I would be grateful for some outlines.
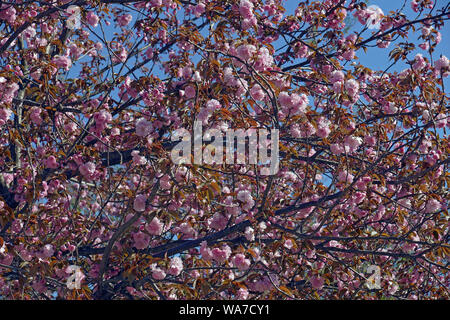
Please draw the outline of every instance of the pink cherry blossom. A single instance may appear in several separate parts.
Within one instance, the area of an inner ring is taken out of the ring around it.
[[[450,73],[449,66],[449,60],[446,56],[442,56],[437,60],[436,61],[434,65],[436,71],[440,73],[442,73],[443,77],[447,77]]]
[[[426,205],[425,210],[428,213],[433,213],[441,209],[442,205],[441,204],[438,200],[434,199],[432,199],[428,201]]]
[[[179,276],[183,269],[183,263],[180,257],[175,257],[171,259],[167,273],[171,275],[175,276]]]
[[[324,283],[324,279],[322,277],[318,276],[314,276],[310,278],[310,282],[312,287],[316,290],[321,290],[323,287]]]
[[[66,70],[66,71],[69,70],[72,65],[72,62],[70,58],[66,56],[55,56],[55,57],[52,62],[59,68],[62,68]]]
[[[49,156],[45,161],[45,166],[48,168],[55,169],[59,167],[59,166],[55,157],[55,156],[51,155],[53,156]]]
[[[418,70],[420,70],[426,67],[426,63],[422,55],[423,54],[417,53],[414,59],[413,69]]]
[[[156,280],[162,280],[166,277],[166,273],[160,268],[158,267],[154,267],[152,270],[152,277]]]
[[[248,45],[240,45],[237,49],[237,56],[244,61],[248,61],[256,52],[257,50],[255,46],[254,45],[250,45],[246,44]]]
[[[146,196],[141,194],[142,195],[137,195],[135,199],[134,200],[133,207],[135,211],[137,211],[141,212],[145,210],[146,206],[146,202],[147,198]]]
[[[153,126],[151,122],[143,118],[141,118],[137,121],[136,122],[136,134],[139,136],[144,137],[150,134],[153,130]]]
[[[92,27],[96,27],[98,25],[99,19],[99,18],[94,12],[90,11],[86,14],[87,23],[88,22]]]
[[[13,24],[17,17],[16,14],[17,13],[16,9],[12,6],[7,6],[5,10],[0,10],[0,19],[6,20],[9,24]]]
[[[185,89],[185,96],[187,99],[191,99],[195,97],[196,93],[196,91],[194,87],[189,85]]]
[[[250,260],[245,258],[245,255],[241,254],[237,254],[230,260],[232,260],[232,264],[240,270],[247,270],[249,267],[251,262],[250,261]]]
[[[231,251],[230,247],[227,245],[225,245],[221,248],[215,248],[211,250],[212,258],[219,263],[223,263],[224,262],[230,257]]]
[[[163,229],[163,223],[156,217],[152,219],[152,220],[147,226],[146,228],[147,232],[153,235],[159,235],[162,233]]]
[[[204,15],[205,9],[205,4],[201,2],[200,2],[195,6],[194,6],[193,10],[194,14],[196,17],[200,17],[203,13]]]
[[[122,15],[117,18],[117,23],[122,27],[126,26],[131,22],[132,18],[133,18],[131,14],[124,14],[126,15]]]
[[[249,293],[247,289],[241,288],[240,288],[237,293],[236,298],[236,299],[241,300],[247,300],[249,296]]]
[[[143,232],[138,232],[133,234],[134,246],[135,248],[140,249],[144,249],[148,247],[149,246],[150,236],[146,234]]]
[[[92,162],[88,162],[81,165],[80,164],[79,170],[80,172],[84,177],[89,179],[95,172],[96,167],[94,163]]]

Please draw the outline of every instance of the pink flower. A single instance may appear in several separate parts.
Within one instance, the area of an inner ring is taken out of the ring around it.
[[[100,112],[96,112],[94,115],[94,117],[96,124],[97,130],[102,131],[106,128],[107,124],[112,121],[112,114],[105,110],[101,110]]]
[[[151,3],[153,7],[158,7],[162,6],[162,0],[151,0]]]
[[[194,15],[198,18],[199,17],[205,12],[205,8],[206,8],[204,3],[200,2],[195,6],[194,5],[193,11]]]
[[[246,61],[250,59],[256,52],[257,51],[255,46],[253,45],[240,45],[237,49],[237,56],[245,62]]]
[[[26,38],[30,39],[35,37],[36,35],[36,30],[35,28],[30,26],[31,27],[26,28],[23,32],[23,34]]]
[[[442,207],[441,203],[435,199],[432,199],[428,201],[425,208],[425,212],[428,213],[433,213],[441,209]]]
[[[291,98],[288,92],[287,92],[284,91],[279,94],[278,99],[280,103],[281,107],[282,106],[290,107],[292,103]]]
[[[147,161],[145,157],[138,154],[141,153],[137,150],[134,150],[131,152],[133,164],[137,166],[146,164]]]
[[[344,145],[345,149],[348,153],[352,153],[355,152],[362,143],[362,138],[358,137],[351,136],[347,136],[345,139]]]
[[[131,22],[132,18],[132,15],[130,14],[126,14],[121,16],[120,15],[117,19],[117,23],[120,24],[118,25],[123,27],[127,25]]]
[[[192,79],[193,80],[197,82],[203,81],[202,80],[202,79],[198,70],[196,71],[195,71],[193,76]]]
[[[171,188],[170,176],[168,175],[164,175],[160,180],[160,185],[162,189],[167,190]]]
[[[237,291],[236,295],[236,299],[241,300],[247,300],[248,298],[249,293],[247,289],[241,288]]]
[[[314,289],[319,290],[323,288],[324,283],[324,279],[319,276],[315,276],[309,279],[311,284]]]
[[[249,267],[251,263],[249,259],[246,259],[244,254],[236,254],[232,259],[232,264],[240,270],[247,270]]]
[[[359,190],[367,190],[368,184],[371,183],[372,179],[369,177],[366,176],[359,179],[358,180],[356,184],[356,188]]]
[[[306,252],[306,256],[308,259],[312,259],[315,258],[315,250],[309,250]]]
[[[217,110],[221,108],[221,106],[220,102],[214,99],[210,99],[206,104],[206,108],[211,112]]]
[[[322,138],[326,138],[331,132],[331,131],[330,127],[331,123],[328,119],[322,117],[319,119],[317,133],[317,137],[318,136]]]
[[[196,95],[196,90],[190,85],[185,88],[185,96],[187,99],[191,99],[195,97]]]
[[[61,56],[57,55],[52,61],[58,68],[62,68],[66,70],[67,71],[69,70],[72,64],[71,60],[69,57],[65,56]]]
[[[288,113],[292,115],[296,115],[301,113],[305,113],[307,105],[308,101],[307,96],[304,94],[298,95],[300,94],[293,93],[293,94],[289,96],[290,95],[286,92],[280,92],[279,97],[280,105],[285,108],[284,113]]]
[[[2,125],[6,123],[7,121],[11,116],[12,115],[12,111],[10,109],[0,108],[0,125]]]
[[[271,66],[274,62],[273,56],[270,54],[269,50],[265,47],[261,47],[259,50],[255,65],[255,69],[259,71],[263,71],[267,68]]]
[[[187,66],[186,66],[182,68],[181,68],[179,72],[180,72],[180,77],[181,77],[185,79],[189,79],[192,75],[193,72],[191,67]]]
[[[126,49],[124,48],[122,48],[119,53],[114,56],[113,58],[114,62],[126,62],[128,55],[128,53]]]
[[[375,146],[376,144],[376,138],[373,136],[366,136],[364,137],[364,141],[367,145],[371,146]]]
[[[430,35],[431,31],[431,27],[427,27],[426,26],[422,27],[421,31],[423,36],[425,37],[429,35]]]
[[[148,48],[145,53],[145,54],[148,59],[152,59],[154,55],[154,51],[153,48]]]
[[[162,233],[163,229],[163,223],[156,217],[155,216],[152,220],[146,227],[147,232],[153,235],[159,235]]]
[[[70,44],[69,50],[71,58],[76,59],[74,60],[78,59],[83,52],[83,48],[82,47],[78,47],[76,44],[72,44],[71,46]]]
[[[200,253],[202,257],[202,259],[208,260],[212,260],[213,256],[212,254],[212,250],[210,248],[209,249],[206,241],[202,241],[200,244]]]
[[[251,200],[253,200],[253,198],[250,192],[251,191],[245,190],[240,190],[237,194],[237,199],[243,202],[247,202]]]
[[[439,44],[441,41],[442,40],[442,36],[440,32],[436,32],[435,41],[436,44]]]
[[[82,175],[86,178],[90,178],[95,172],[96,167],[94,163],[92,162],[88,162],[81,165],[80,164],[79,170]]]
[[[49,244],[46,244],[43,248],[42,252],[43,256],[43,257],[47,258],[51,257],[54,253],[54,250],[53,245]]]
[[[334,70],[330,75],[330,81],[331,83],[342,82],[345,78],[345,76],[343,72],[338,70]]]
[[[89,11],[86,16],[86,17],[88,24],[92,26],[92,27],[96,27],[97,26],[99,21],[99,17],[94,13],[91,11]]]
[[[212,258],[218,262],[218,263],[222,263],[228,259],[231,253],[231,250],[229,246],[225,245],[221,248],[223,249],[217,248],[215,248],[211,250],[212,256]]]
[[[362,192],[357,192],[353,194],[352,195],[352,199],[353,203],[358,204],[359,204],[366,198],[366,194]]]
[[[250,89],[250,93],[253,98],[253,99],[258,100],[263,100],[265,96],[265,94],[261,87],[257,84]]]
[[[289,239],[285,241],[283,246],[286,248],[290,250],[291,249],[295,246],[294,245],[291,239]]]
[[[253,16],[253,10],[254,6],[252,2],[248,0],[241,0],[239,6],[239,11],[243,18],[246,19],[251,19]]]
[[[387,114],[393,114],[397,113],[398,109],[395,105],[394,103],[390,102],[388,103],[383,105],[383,111]]]
[[[354,59],[355,55],[355,51],[352,49],[345,51],[342,55],[344,59],[349,60],[347,61]]]
[[[0,13],[0,19],[6,20],[9,24],[13,24],[16,19],[16,11],[14,7],[12,6],[6,6],[8,7],[4,10],[1,10]]]
[[[354,176],[351,174],[344,170],[338,173],[338,179],[341,183],[342,182],[352,183],[353,181]]]
[[[16,94],[19,89],[19,85],[16,83],[7,83],[4,88],[2,88],[0,87],[2,90],[1,95],[0,93],[1,101],[1,102],[6,103],[11,103],[16,95]],[[6,110],[6,114],[12,114],[7,111]],[[0,120],[2,119],[2,115],[0,113]]]
[[[359,84],[356,80],[352,79],[350,79],[345,82],[345,89],[346,89],[348,94],[352,97],[356,97],[359,91]]]
[[[37,107],[34,107],[31,109],[30,118],[32,121],[34,123],[38,125],[42,124],[42,120],[41,115],[40,115],[42,111],[41,109]]]
[[[45,159],[44,163],[47,168],[55,169],[58,168],[59,165],[58,164],[55,157],[52,155]]]
[[[305,45],[299,42],[296,46],[298,49],[298,51],[296,53],[296,57],[299,58],[304,58],[308,56],[309,54],[309,48]]]
[[[247,240],[250,241],[254,241],[255,239],[254,229],[250,227],[247,227],[245,230],[244,234]]]
[[[418,0],[411,0],[411,4],[410,4],[412,9],[414,12],[418,12],[419,5],[417,1]]]
[[[141,212],[145,210],[147,197],[146,196],[141,194],[141,195],[136,196],[136,197],[134,200],[134,202],[133,207],[135,211]]]
[[[424,42],[424,43],[419,44],[419,47],[424,50],[427,51],[429,48],[429,44],[428,42]]]
[[[116,136],[120,135],[120,129],[118,128],[112,128],[111,131],[111,136]]]
[[[225,228],[228,222],[228,219],[222,214],[218,212],[217,211],[209,221],[209,226],[214,229],[219,230],[221,230]]]
[[[440,73],[442,72],[443,76],[443,77],[447,77],[450,73],[449,68],[449,60],[446,56],[442,56],[440,59],[436,60],[434,65],[437,72]]]
[[[136,121],[136,134],[139,136],[144,137],[148,135],[153,131],[153,127],[151,122],[143,118],[140,118],[140,119]]]
[[[36,281],[33,282],[32,287],[33,289],[39,293],[43,294],[47,289],[46,285],[46,281],[43,279]]]
[[[354,44],[356,41],[358,37],[357,38],[357,34],[353,33],[351,34],[346,37],[346,41],[351,42],[349,43]]]
[[[152,271],[152,277],[156,280],[162,280],[166,277],[166,273],[161,269],[157,267],[155,267]]]
[[[439,128],[444,128],[449,122],[448,115],[446,115],[442,113],[441,113],[437,115],[435,121],[436,119],[436,127]]]
[[[181,272],[183,269],[183,263],[180,257],[175,257],[171,259],[168,270],[167,269],[168,274],[175,276],[178,276]]]
[[[150,236],[142,232],[137,232],[133,234],[134,246],[136,248],[140,250],[144,249],[148,247],[150,242]]]
[[[418,53],[420,54],[416,54],[416,57],[415,55],[413,66],[412,66],[414,70],[418,70],[418,71],[422,69],[427,65],[422,55],[422,54]]]
[[[248,284],[249,289],[253,291],[262,292],[269,290],[273,287],[272,282],[276,285],[280,284],[279,283],[279,279],[278,276],[270,274],[269,276],[265,276],[262,279],[254,280]],[[271,277],[272,281],[271,280],[267,277]]]
[[[344,148],[339,144],[335,143],[336,144],[331,144],[330,146],[330,150],[333,154],[338,155],[344,152]]]

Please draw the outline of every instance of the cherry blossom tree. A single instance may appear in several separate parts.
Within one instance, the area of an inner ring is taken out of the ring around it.
[[[0,1],[0,298],[8,299],[423,299],[449,298],[449,192],[448,88],[449,60],[440,49],[441,31],[450,17],[450,6],[447,1],[415,0],[398,1],[398,9],[389,12],[366,1],[348,0],[299,1],[263,0],[67,0],[35,1]],[[262,175],[257,164],[173,163],[170,152],[181,141],[172,138],[177,129],[193,130],[194,121],[200,121],[204,128],[224,132],[230,128],[279,130],[279,171],[272,175]],[[361,63],[361,58],[370,53],[390,55],[385,65],[376,67]]]

